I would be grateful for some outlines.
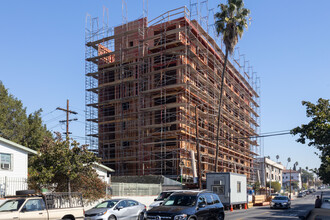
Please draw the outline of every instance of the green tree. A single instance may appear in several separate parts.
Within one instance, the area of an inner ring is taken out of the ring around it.
[[[253,185],[253,190],[254,188],[256,195],[258,191],[259,193],[260,187],[260,182],[255,182]]]
[[[308,146],[312,146],[316,148],[321,152],[319,156],[321,160],[321,166],[315,171],[320,178],[326,184],[330,184],[330,100],[319,98],[316,104],[311,103],[303,100],[302,105],[306,106],[306,116],[312,120],[307,124],[303,124],[291,130],[291,134],[295,135],[299,135],[299,137],[296,141],[300,143],[305,144],[308,140]]]
[[[281,188],[281,184],[279,182],[275,181],[273,182],[271,182],[271,187],[274,191],[275,192],[280,192]],[[269,182],[267,182],[267,187],[269,187]]]
[[[7,139],[20,144],[23,142],[26,130],[28,129],[28,125],[26,113],[26,108],[24,108],[22,102],[16,98],[11,94],[10,94],[0,80],[0,136]]]
[[[296,181],[292,181],[291,184],[292,189],[294,189],[294,190],[299,188],[298,182]]]
[[[221,85],[218,110],[217,130],[216,143],[215,172],[218,172],[218,163],[219,141],[220,117],[223,92],[223,89],[225,74],[226,67],[228,59],[228,55],[233,53],[235,46],[238,42],[238,38],[242,37],[244,29],[248,27],[248,22],[249,18],[250,10],[244,8],[244,4],[243,0],[228,0],[226,4],[221,4],[217,6],[221,8],[221,11],[215,14],[215,20],[216,18],[215,24],[216,30],[218,35],[222,34],[222,39],[226,48],[225,53],[225,58],[221,78]]]
[[[36,150],[41,146],[44,141],[45,138],[52,138],[52,133],[48,130],[47,129],[46,125],[43,125],[42,122],[41,114],[42,110],[40,108],[39,110],[34,112],[34,113],[29,114],[28,119],[27,117],[28,124],[28,128],[23,139],[22,144],[23,145],[32,149]]]
[[[40,115],[42,111],[41,109],[32,113],[27,116],[26,109],[23,105],[21,101],[16,98],[11,94],[10,94],[0,80],[0,136],[7,139],[30,148],[36,150],[40,147],[45,137],[52,137],[51,132],[47,130],[46,126],[42,124],[42,120]]]
[[[47,188],[56,191],[65,191],[70,192],[73,190],[77,190],[83,193],[83,196],[88,199],[94,199],[95,196],[99,198],[105,195],[106,185],[98,177],[95,170],[92,168],[93,164],[99,160],[92,152],[88,151],[85,146],[80,146],[77,142],[73,141],[70,148],[67,141],[63,140],[59,133],[54,140],[49,138],[43,142],[42,146],[38,151],[38,155],[33,156],[30,160],[29,175],[29,180],[30,186],[37,190],[41,190],[43,188]]]
[[[303,170],[302,168],[301,177],[303,183],[308,183],[308,182],[313,180],[314,178],[314,177],[313,173],[311,173],[304,169]]]
[[[307,183],[303,183],[302,185],[304,190],[305,188],[305,190],[309,188],[308,187]]]

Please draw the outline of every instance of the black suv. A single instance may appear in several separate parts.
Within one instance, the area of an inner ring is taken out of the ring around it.
[[[220,220],[224,219],[224,208],[219,198],[215,193],[204,191],[187,191],[183,192],[178,192],[174,193],[164,201],[162,205],[153,208],[147,211],[146,218],[149,220],[213,220]]]

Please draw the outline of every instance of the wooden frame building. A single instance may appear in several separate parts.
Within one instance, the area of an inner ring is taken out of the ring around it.
[[[177,180],[180,176],[182,167],[182,175],[185,182],[190,182],[195,175],[193,158],[197,151],[196,147],[197,133],[199,142],[201,157],[202,175],[204,179],[207,172],[213,172],[215,164],[216,126],[219,99],[221,76],[224,60],[224,54],[216,43],[196,21],[189,19],[189,12],[183,7],[165,13],[150,21],[143,18],[114,27],[100,30],[92,27],[86,35],[86,132],[91,150],[95,150],[102,159],[102,163],[115,170],[114,175],[163,175]],[[258,145],[256,138],[258,127],[258,94],[248,80],[229,62],[227,63],[221,120],[218,170],[224,172],[234,172],[244,174],[252,181],[253,161]]]

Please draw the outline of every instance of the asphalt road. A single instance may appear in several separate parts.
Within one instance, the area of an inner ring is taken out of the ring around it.
[[[233,220],[258,219],[284,219],[282,220],[291,219],[298,219],[299,216],[303,215],[314,208],[315,198],[316,200],[316,195],[320,195],[320,191],[306,196],[302,198],[294,198],[291,202],[291,209],[272,209],[268,206],[264,206],[260,207],[256,206],[246,210],[234,210],[233,212],[227,211],[225,214],[225,219]]]

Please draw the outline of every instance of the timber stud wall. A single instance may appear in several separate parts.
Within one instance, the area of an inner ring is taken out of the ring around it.
[[[87,93],[97,94],[97,102],[94,98],[87,100],[87,107],[97,110],[98,114],[88,118],[87,121],[98,124],[98,132],[88,134],[98,138],[98,154],[102,159],[102,163],[114,169],[116,175],[163,175],[177,180],[180,175],[180,169],[179,164],[183,162],[183,175],[186,182],[192,181],[193,174],[191,156],[191,151],[196,152],[196,138],[195,105],[198,112],[198,137],[201,149],[201,159],[203,174],[214,171],[216,126],[217,112],[219,100],[220,80],[224,56],[222,52],[211,37],[204,31],[196,21],[190,21],[187,15],[186,8],[181,8],[165,13],[167,17],[161,16],[149,22],[144,18],[115,27],[111,35],[102,37],[98,40],[87,42],[86,46],[92,55],[86,57],[86,65],[97,65],[92,72],[87,71],[87,77],[97,82],[87,88]],[[253,159],[256,154],[253,150],[258,144],[249,137],[256,135],[257,121],[258,115],[256,110],[259,106],[255,100],[258,95],[230,62],[227,66],[221,120],[219,159],[218,163],[219,171],[246,174],[251,180],[253,171]],[[113,44],[114,52],[107,46],[111,40]],[[172,14],[181,16],[172,19]]]

